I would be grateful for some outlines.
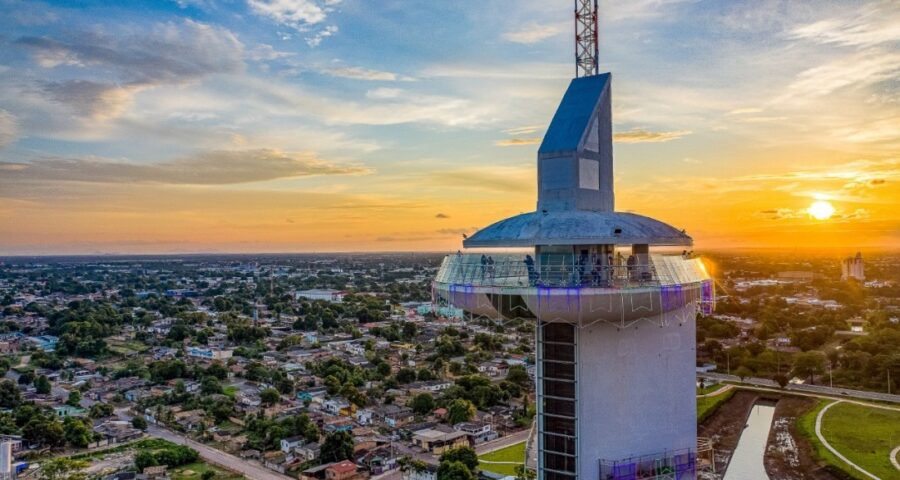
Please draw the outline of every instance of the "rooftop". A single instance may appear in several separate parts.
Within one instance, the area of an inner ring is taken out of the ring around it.
[[[529,247],[539,245],[626,244],[647,244],[653,246],[690,246],[693,240],[686,233],[660,221],[634,213],[570,210],[562,211],[530,212],[502,220],[480,230],[464,241],[465,248],[492,247]]]

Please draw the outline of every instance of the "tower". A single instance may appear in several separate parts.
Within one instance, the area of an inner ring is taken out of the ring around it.
[[[855,256],[844,258],[841,263],[842,271],[842,282],[851,279],[861,282],[865,281],[864,266],[864,262],[860,252],[857,252]]]
[[[696,478],[697,448],[695,388],[695,319],[698,309],[711,310],[714,298],[712,281],[700,259],[682,251],[693,243],[684,231],[643,215],[615,211],[611,117],[611,74],[586,74],[579,55],[578,71],[585,75],[571,80],[538,150],[538,199],[536,211],[504,219],[476,232],[463,242],[467,252],[446,256],[433,282],[436,300],[464,310],[466,314],[506,321],[526,319],[535,323],[538,480],[689,479]],[[469,248],[485,249],[520,248],[524,253],[486,252],[468,253]],[[576,26],[580,20],[578,6],[590,3],[576,0]],[[659,247],[676,247],[670,254]]]

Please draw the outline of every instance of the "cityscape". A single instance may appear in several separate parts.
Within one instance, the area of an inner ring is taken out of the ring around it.
[[[894,2],[524,1],[519,4],[364,2],[353,0],[140,1],[132,3],[0,1],[0,85],[0,429],[0,479],[45,480],[761,480],[900,479],[900,235],[897,86],[900,9]]]

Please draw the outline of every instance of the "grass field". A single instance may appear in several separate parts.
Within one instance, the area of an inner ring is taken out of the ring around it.
[[[848,403],[841,403],[830,408],[825,414],[822,420],[822,434],[832,447],[865,470],[884,479],[897,478],[898,473],[889,460],[890,451],[900,443],[900,412],[867,407]],[[865,480],[870,479],[851,467],[828,451],[819,441],[815,433],[815,421],[818,414],[830,401],[820,401],[815,408],[801,417],[798,425],[805,436],[810,440],[816,451],[818,457],[854,478]]]
[[[525,461],[525,442],[522,442],[479,456],[479,469],[493,472],[504,475],[516,475],[515,469],[517,465],[522,465]],[[515,463],[484,463],[486,462],[517,462]]]
[[[170,471],[172,480],[199,480],[205,471],[212,471],[215,475],[215,480],[239,480],[244,478],[244,477],[208,464],[206,463],[198,462],[179,467]]]
[[[715,383],[717,384],[707,385],[702,388],[697,387],[696,392],[697,395],[703,395],[711,393],[724,387],[727,384],[721,383]]]
[[[697,398],[697,420],[699,424],[711,415],[720,406],[730,399],[735,394],[735,390],[733,388],[721,394],[709,397]]]

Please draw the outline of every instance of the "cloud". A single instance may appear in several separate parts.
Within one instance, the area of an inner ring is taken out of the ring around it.
[[[253,12],[259,15],[270,19],[277,23],[294,29],[300,32],[311,32],[306,37],[307,44],[311,47],[318,46],[324,38],[337,34],[338,26],[330,25],[320,28],[315,28],[326,20],[328,16],[342,0],[247,0],[248,5]],[[290,34],[282,34],[282,38],[290,38]]]
[[[513,193],[532,193],[534,188],[534,168],[523,168],[494,166],[492,167],[471,167],[454,170],[431,173],[425,181],[429,184],[441,187],[469,189]]]
[[[392,72],[369,69],[364,67],[352,66],[343,66],[339,67],[332,67],[320,69],[317,72],[334,77],[372,81],[415,81],[414,78],[397,74]]]
[[[248,0],[248,4],[255,13],[269,18],[280,24],[302,30],[306,27],[322,22],[326,19],[329,9],[327,5],[338,3],[333,1],[299,0]]]
[[[311,35],[306,37],[306,41],[309,47],[317,47],[321,43],[324,38],[332,36],[338,32],[338,26],[331,25],[317,31]]]
[[[529,145],[533,145],[541,143],[542,138],[538,137],[533,137],[529,138],[515,138],[499,140],[494,142],[495,146],[505,147],[516,146]]]
[[[151,183],[181,185],[224,185],[320,175],[350,175],[372,173],[369,169],[356,165],[340,165],[324,162],[309,154],[293,154],[267,149],[238,151],[212,151],[178,159],[154,164],[141,164],[94,158],[45,158],[26,163],[0,162],[0,169],[9,172],[6,180],[16,181],[29,180],[45,182],[50,181],[66,181],[108,183]]]
[[[118,117],[131,102],[131,95],[141,88],[136,86],[128,86],[122,87],[115,85],[83,80],[71,80],[60,82],[46,82],[41,89],[53,100],[68,105],[79,115],[99,119]]]
[[[568,24],[562,25],[563,24],[542,25],[532,22],[516,30],[510,31],[503,34],[504,39],[511,42],[523,44],[533,44],[560,34],[569,26]]]
[[[435,232],[443,235],[452,235],[457,236],[470,233],[476,229],[473,228],[441,228]]]
[[[508,129],[502,131],[509,135],[522,135],[531,134],[545,127],[541,125],[529,125],[527,126],[516,127]]]
[[[377,88],[377,89],[366,91],[366,98],[380,100],[390,99],[394,99],[400,97],[404,93],[404,89],[392,88]]]
[[[59,81],[44,81],[39,88],[49,99],[69,105],[78,115],[95,118],[108,118],[120,115],[130,102],[133,95],[141,90],[165,84],[185,84],[213,74],[240,72],[243,68],[243,45],[230,31],[189,20],[157,24],[147,31],[133,32],[126,31],[111,35],[92,32],[74,32],[59,38],[24,36],[16,40],[14,44],[29,51],[39,66],[48,69],[64,66],[81,67],[108,73],[112,79],[100,82],[92,78],[70,78]]]
[[[875,49],[839,57],[834,60],[806,70],[800,73],[792,84],[788,86],[789,93],[777,100],[776,103],[789,100],[793,97],[821,97],[847,87],[857,89],[891,79],[896,79],[900,70],[900,54]]]
[[[15,44],[30,50],[38,63],[46,69],[61,65],[92,66],[113,70],[124,81],[137,84],[180,83],[216,73],[236,72],[242,69],[243,45],[229,30],[189,20],[157,24],[147,32],[133,33],[124,32],[114,35],[84,32],[74,33],[61,40],[47,37],[24,36],[16,40]]]
[[[620,143],[633,143],[656,142],[666,142],[681,138],[692,133],[689,131],[680,131],[654,132],[641,129],[634,129],[627,132],[618,132],[613,135],[613,140]]]
[[[263,61],[275,60],[283,58],[287,58],[295,55],[295,53],[276,50],[275,48],[267,44],[259,44],[251,50],[247,52],[247,57],[251,60],[260,62]]]
[[[895,43],[900,37],[900,8],[896,2],[884,2],[855,8],[854,13],[844,12],[840,15],[793,28],[788,35],[789,38],[806,40],[821,44],[835,44],[845,46],[865,47],[887,43]]]
[[[440,219],[446,219],[450,218],[450,216],[443,213],[437,213],[435,216],[435,218]]]
[[[15,117],[7,111],[0,109],[0,149],[1,149],[13,143],[16,139],[18,135],[18,125]]]
[[[772,220],[797,219],[809,217],[807,210],[797,210],[786,208],[774,209],[764,210],[757,213],[756,217]]]

